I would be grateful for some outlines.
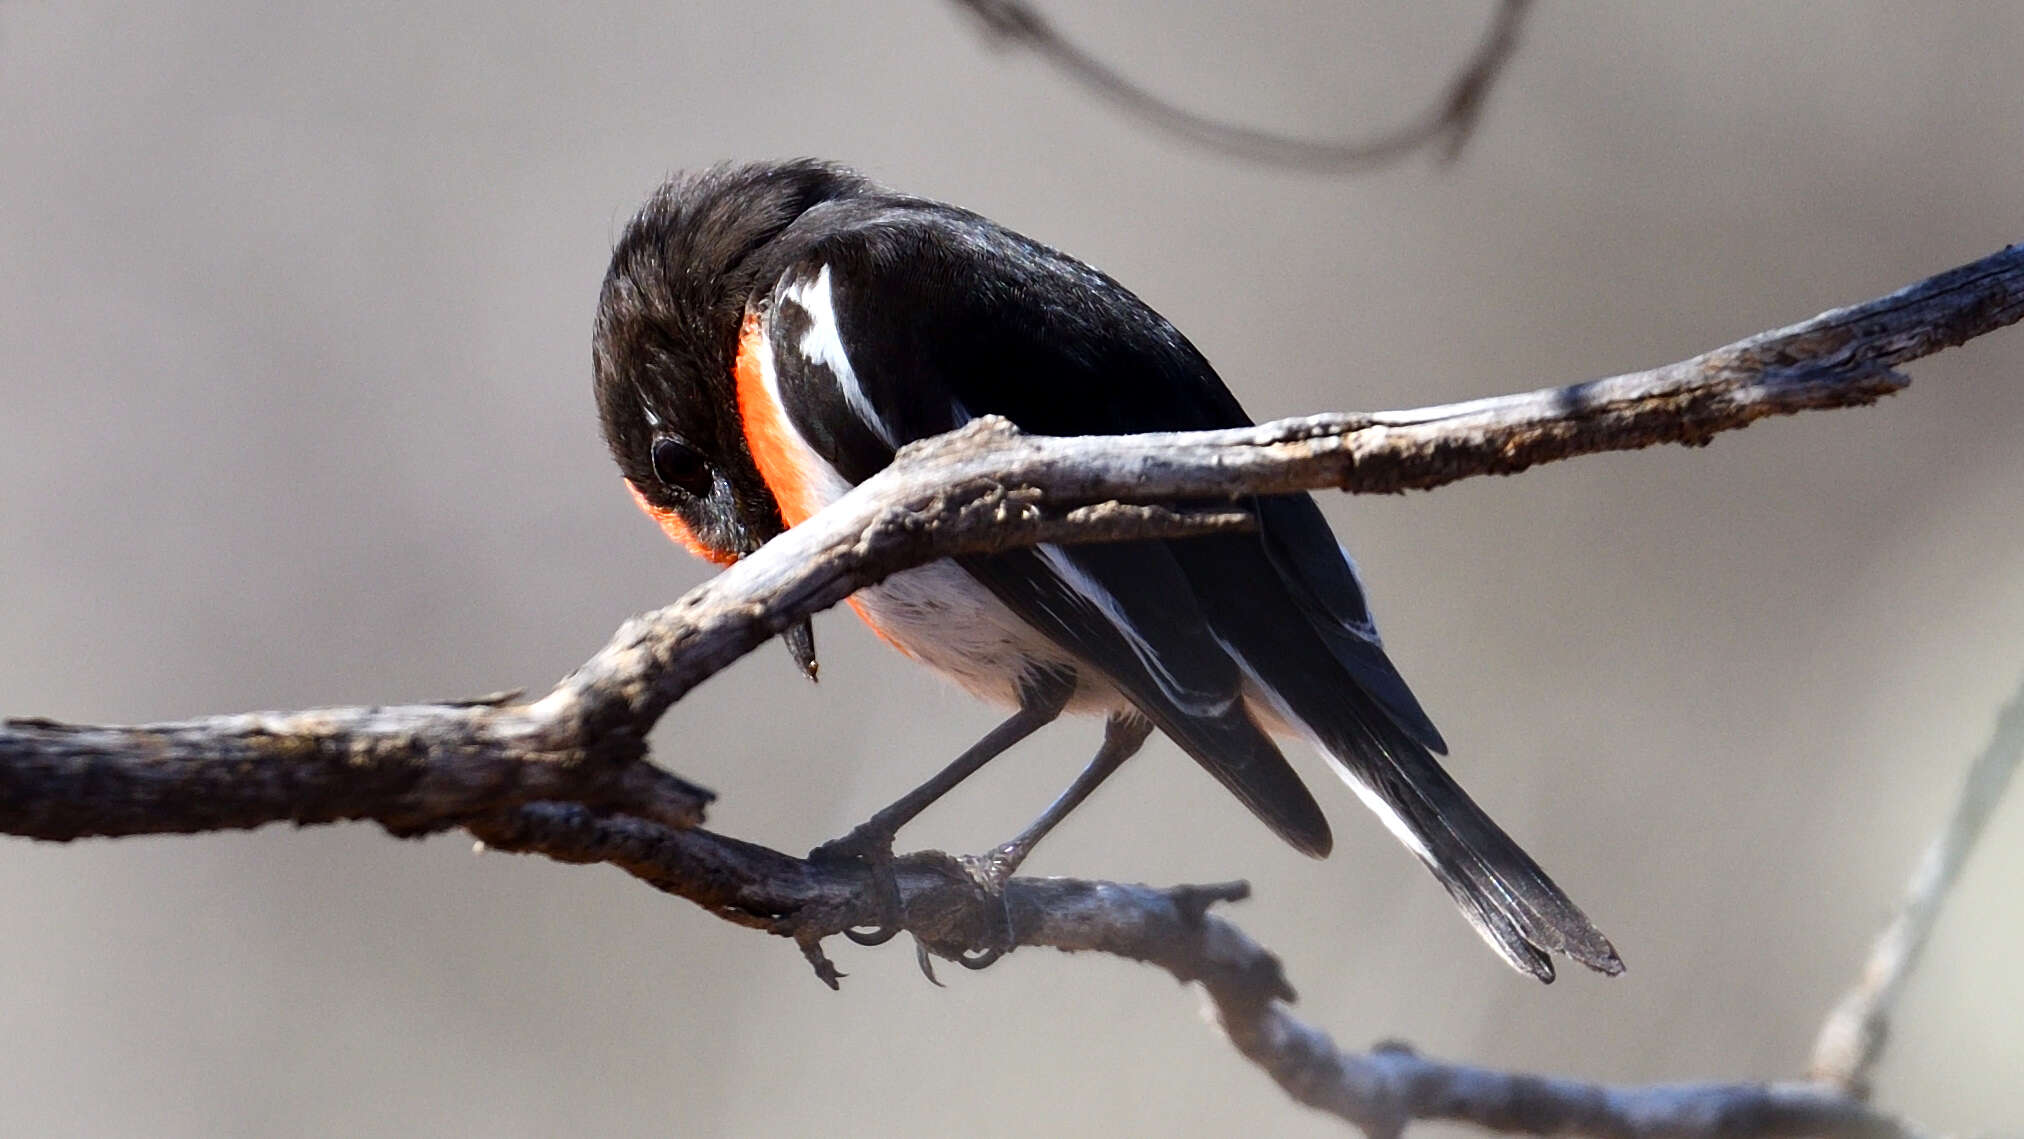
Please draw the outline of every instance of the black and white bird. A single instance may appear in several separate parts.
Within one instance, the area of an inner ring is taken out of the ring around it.
[[[702,557],[729,564],[888,465],[899,447],[994,413],[1033,433],[1058,436],[1229,428],[1252,422],[1207,361],[1175,327],[1117,282],[1083,262],[960,208],[891,191],[841,166],[808,160],[717,168],[666,183],[623,231],[604,283],[595,329],[595,388],[605,437],[636,500],[672,537]],[[1555,952],[1609,975],[1623,968],[1612,946],[1569,898],[1436,762],[1447,745],[1383,650],[1355,570],[1309,495],[1254,497],[1255,534],[1031,549],[933,562],[856,593],[851,605],[883,640],[1013,714],[947,769],[859,830],[858,854],[891,841],[892,831],[991,758],[1066,711],[1107,716],[1105,745],[1074,787],[989,862],[1002,881],[1037,841],[1158,728],[1295,849],[1320,858],[1333,844],[1325,816],[1274,743],[1275,734],[1309,740],[1391,832],[1430,869],[1485,940],[1515,969],[1551,981]],[[812,677],[814,644],[804,622],[786,640]]]

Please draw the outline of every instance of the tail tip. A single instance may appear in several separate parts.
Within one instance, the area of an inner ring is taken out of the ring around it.
[[[1625,966],[1621,958],[1610,943],[1603,939],[1600,947],[1602,952],[1594,955],[1575,958],[1590,969],[1605,976],[1614,977],[1624,973]]]
[[[1610,977],[1621,975],[1625,970],[1625,965],[1612,943],[1602,932],[1584,920],[1582,929],[1557,947],[1566,955],[1595,972]]]
[[[1560,953],[1591,970],[1606,977],[1620,976],[1626,969],[1622,959],[1607,938],[1591,927],[1581,939],[1544,946],[1528,938],[1511,942],[1492,942],[1493,946],[1514,969],[1549,985],[1556,979],[1556,972],[1549,950]]]

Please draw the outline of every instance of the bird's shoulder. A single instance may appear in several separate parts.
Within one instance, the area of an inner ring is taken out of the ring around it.
[[[806,372],[803,382],[844,386],[856,410],[875,413],[880,435],[896,445],[951,429],[972,416],[999,414],[1031,432],[1054,435],[1103,434],[1242,426],[1252,422],[1206,359],[1173,324],[1126,287],[1090,264],[969,211],[922,199],[887,195],[826,203],[805,213],[772,244],[760,280],[771,282],[752,304],[765,314],[783,373]]]

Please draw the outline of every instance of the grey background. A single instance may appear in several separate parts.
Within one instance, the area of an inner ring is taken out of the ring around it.
[[[1188,330],[1257,415],[1426,404],[1654,365],[1909,282],[2024,237],[2024,10],[2011,3],[1544,4],[1467,157],[1340,179],[1251,169],[1147,134],[1021,58],[993,54],[946,4],[119,4],[10,1],[0,21],[0,712],[121,721],[260,707],[449,697],[552,682],[616,626],[704,576],[630,507],[596,437],[588,388],[588,322],[610,239],[668,171],[725,158],[819,153],[989,214],[1110,269]],[[1455,746],[1455,770],[1617,939],[1630,973],[1533,986],[1498,965],[1425,876],[1315,763],[1302,760],[1338,824],[1337,856],[1312,864],[1280,846],[1167,744],[1149,750],[1036,857],[1032,870],[1160,881],[1249,877],[1259,894],[1235,916],[1284,955],[1306,1014],[1352,1045],[1395,1036],[1442,1055],[1612,1081],[1791,1076],[2023,665],[2024,334],[2008,332],[1917,367],[1915,388],[1881,408],[1765,424],[1705,448],[1597,458],[1404,498],[1326,503],[1365,568],[1395,654]],[[1145,968],[1034,951],[931,989],[904,948],[838,948],[844,991],[823,991],[790,945],[727,926],[620,876],[347,829],[0,849],[0,1133],[12,1135],[564,1134],[1340,1134],[1286,1100],[1199,1021],[1196,998]],[[993,716],[833,614],[819,620],[825,682],[809,687],[771,647],[696,691],[655,736],[663,760],[722,792],[718,827],[792,850],[842,831],[984,729]],[[1376,129],[1416,109],[1479,34],[1483,3],[1166,5],[1052,4],[1069,30],[1189,104],[1316,134]],[[2024,813],[2001,811],[1904,1003],[1880,1098],[1945,1131],[2015,1127],[2024,1116],[2024,972],[2015,969]],[[1008,834],[1064,782],[1097,734],[1084,722],[1025,746],[911,831],[913,841],[976,848]]]

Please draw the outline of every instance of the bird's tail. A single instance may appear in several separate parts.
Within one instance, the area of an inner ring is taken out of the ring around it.
[[[1309,736],[1329,757],[1342,777],[1387,827],[1434,874],[1487,943],[1512,967],[1549,983],[1555,976],[1549,954],[1559,952],[1603,974],[1616,975],[1624,966],[1610,942],[1526,852],[1487,815],[1441,766],[1424,739],[1407,732],[1355,677],[1371,665],[1367,657],[1353,674],[1312,642],[1285,635],[1270,650],[1245,654],[1244,664],[1252,682],[1247,703],[1262,722]]]
[[[1298,495],[1253,499],[1261,523],[1258,538],[1206,538],[1173,545],[1221,645],[1246,673],[1246,707],[1263,726],[1297,732],[1319,744],[1358,795],[1439,880],[1488,944],[1516,969],[1548,982],[1554,977],[1551,953],[1562,953],[1599,972],[1614,975],[1624,967],[1609,941],[1553,881],[1455,782],[1434,758],[1446,745],[1381,646],[1355,572],[1311,498]]]
[[[1535,861],[1478,806],[1422,745],[1406,736],[1374,709],[1376,723],[1362,716],[1336,717],[1336,730],[1316,733],[1331,759],[1357,794],[1442,883],[1467,919],[1508,964],[1547,983],[1555,976],[1549,953],[1561,953],[1603,974],[1616,975],[1624,966],[1610,942]]]

